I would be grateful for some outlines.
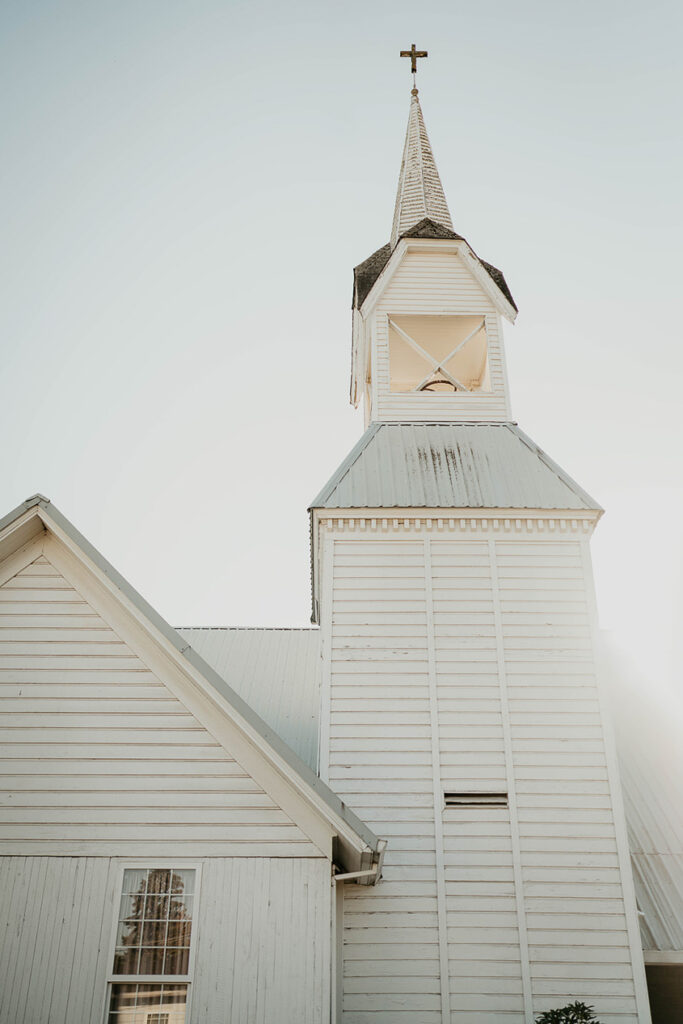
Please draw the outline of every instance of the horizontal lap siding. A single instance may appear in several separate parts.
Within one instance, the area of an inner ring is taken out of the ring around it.
[[[101,843],[106,853],[114,841],[121,852],[149,843],[192,855],[207,853],[313,856],[317,853],[305,836],[108,626],[62,575],[42,556],[0,587],[0,849],[21,853],[28,843],[50,850],[55,843]]]
[[[325,859],[297,859],[239,858],[210,858],[202,861],[200,900],[193,933],[197,942],[189,1024],[229,1020],[265,1024],[277,1021],[316,1024],[326,1019],[329,1003],[330,912],[329,870]],[[0,1024],[97,1024],[101,1021],[112,954],[111,943],[114,907],[118,909],[121,862],[105,857],[35,857],[0,857]]]
[[[522,923],[525,927],[533,1013],[580,998],[594,1004],[601,1020],[630,1024],[637,1020],[633,979],[599,705],[580,543],[572,539],[494,539],[495,565],[491,565],[489,540],[473,536],[450,540],[431,533],[431,588],[425,585],[425,537],[408,531],[381,538],[335,538],[330,663],[330,780],[333,787],[389,843],[382,882],[375,890],[345,888],[344,1024],[410,1020],[441,1021],[437,871],[431,755],[428,610],[431,601],[441,786],[455,790],[516,790],[517,814],[505,808],[449,808],[443,812],[443,862],[450,1003],[453,1024],[524,1021]],[[521,890],[523,917],[520,923],[517,896]]]
[[[588,603],[580,542],[569,540],[559,543],[496,541],[496,555],[505,666],[518,808],[518,820],[534,1006],[536,1011],[579,998],[595,1006],[600,1020],[637,1021],[637,1013],[596,676]]]
[[[376,890],[346,886],[344,904],[344,963],[343,1004],[345,1024],[379,1024],[384,1020],[412,1022],[418,1010],[423,1021],[440,1020],[439,956],[436,893],[424,550],[422,543],[336,541],[334,551],[334,582],[332,603],[329,784],[378,834],[389,839],[381,886]]]
[[[431,541],[431,553],[442,789],[457,791],[507,791],[507,781],[498,662],[498,650],[488,541]],[[443,813],[450,988],[453,1019],[459,1022],[464,1014],[483,1024],[501,1014],[509,1024],[520,1024],[524,1021],[520,948],[513,870],[510,822],[508,808],[461,808],[447,808]]]
[[[375,358],[373,368],[379,401],[372,418],[385,422],[399,421],[504,420],[508,418],[505,395],[505,377],[500,320],[493,304],[459,256],[451,254],[423,254],[414,253],[406,256],[375,309]],[[486,315],[491,393],[458,395],[392,393],[390,388],[387,316],[419,313],[463,315],[478,313]]]

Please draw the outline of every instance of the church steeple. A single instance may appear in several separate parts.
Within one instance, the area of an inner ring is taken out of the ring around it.
[[[413,88],[393,221],[390,245],[393,249],[401,235],[426,218],[452,231],[453,226],[448,206],[429,140],[418,96],[418,88]]]
[[[503,354],[502,317],[514,322],[517,310],[502,273],[477,255],[465,239],[455,232],[425,125],[417,88],[413,86],[390,243],[380,248],[354,270],[351,400],[355,407],[364,400],[366,423],[502,422],[511,419]],[[411,58],[411,71],[415,76],[417,59],[428,55],[414,46],[400,55]]]

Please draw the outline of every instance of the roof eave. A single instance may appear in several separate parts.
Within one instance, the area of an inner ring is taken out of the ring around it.
[[[213,668],[198,655],[181,635],[162,618],[156,611],[46,497],[35,494],[0,520],[0,559],[4,560],[44,530],[49,530],[83,561],[87,561],[98,576],[119,594],[125,606],[130,606],[146,620],[152,635],[172,653],[184,671],[190,670],[195,679],[199,676],[229,705],[231,714],[238,725],[277,770],[286,776],[327,821],[337,834],[341,849],[345,851],[352,869],[356,871],[363,858],[378,859],[382,848],[381,840],[346,805],[242,699]]]
[[[382,293],[400,265],[407,252],[412,251],[426,250],[458,253],[466,259],[469,267],[478,282],[499,311],[510,323],[514,323],[518,314],[516,307],[512,305],[482,265],[478,257],[467,241],[460,237],[451,239],[412,237],[403,234],[364,300],[358,308],[363,319],[367,319]]]

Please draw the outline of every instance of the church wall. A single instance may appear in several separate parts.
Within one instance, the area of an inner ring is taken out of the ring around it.
[[[140,855],[153,854],[203,856],[317,857],[321,851],[197,720],[45,556],[40,556],[0,587],[0,741],[4,749],[0,765],[0,853],[90,853],[110,855],[114,843],[118,854]]]
[[[385,422],[418,421],[443,421],[508,420],[510,416],[505,392],[506,380],[500,318],[492,302],[458,255],[450,253],[422,253],[408,252],[378,302],[373,314],[373,406],[372,419]],[[397,394],[390,391],[388,329],[387,316],[403,314],[456,314],[467,315],[477,313],[486,315],[491,392],[486,394]]]
[[[442,528],[366,521],[364,528],[324,530],[323,575],[332,581],[323,592],[322,624],[325,659],[323,719],[329,714],[329,738],[324,733],[321,764],[335,790],[389,843],[382,881],[375,890],[346,890],[344,917],[344,1024],[407,1022],[418,1012],[426,1024],[451,1018],[459,1024],[520,1024],[542,1010],[580,998],[595,1005],[600,1020],[631,1024],[638,1020],[631,949],[641,955],[627,924],[629,869],[618,842],[613,807],[618,805],[605,742],[592,645],[587,539],[580,522],[501,520],[485,529],[476,521],[442,520]],[[509,807],[443,808],[446,791],[507,791]]]
[[[274,1021],[320,1024],[329,1014],[330,886],[328,865],[324,859],[207,858],[198,864],[201,874],[200,902],[194,926],[196,947],[188,1024],[202,1024],[229,1020],[269,1024]],[[111,969],[113,917],[118,907],[121,862],[113,857],[0,857],[0,1024],[97,1024],[104,1019],[107,978]]]

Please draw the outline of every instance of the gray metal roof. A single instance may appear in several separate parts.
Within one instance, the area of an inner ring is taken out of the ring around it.
[[[182,628],[177,631],[190,643],[194,650],[223,677],[230,680],[230,684],[260,717],[272,727],[310,768],[317,770],[318,742],[318,710],[320,675],[319,633],[315,629],[221,628]]]
[[[641,934],[644,950],[683,951],[683,745],[683,701],[675,695],[628,679],[627,669],[609,666],[608,677],[611,681],[613,712],[637,901],[639,905]]]
[[[427,507],[453,509],[491,508],[600,510],[600,506],[513,423],[384,423],[371,425],[347,458],[311,504],[311,508],[408,508]]]

